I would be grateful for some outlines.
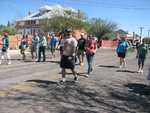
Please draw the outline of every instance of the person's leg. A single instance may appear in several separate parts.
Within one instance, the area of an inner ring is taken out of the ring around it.
[[[44,46],[42,47],[43,57],[43,62],[47,61],[46,60],[45,49],[47,48]]]
[[[126,59],[124,57],[122,62],[124,69],[126,66]]]
[[[71,69],[72,72],[74,76],[74,78],[75,82],[78,78],[76,77],[78,77],[76,72],[75,69]]]
[[[6,54],[7,64],[11,64],[11,58],[9,52],[9,48],[6,52]]]
[[[33,60],[34,58],[34,48],[35,47],[31,46],[31,56]]]
[[[65,68],[62,68],[62,80],[60,81],[65,82],[66,81],[65,76],[66,78],[66,73]]]
[[[39,46],[37,44],[36,48],[35,52],[36,50],[36,60],[38,60],[39,56]]]
[[[80,50],[78,50],[77,55],[79,62],[80,66],[81,64],[81,56],[80,58],[81,54],[80,56]]]
[[[87,55],[88,68],[88,76],[92,70],[92,66],[93,60],[94,55]]]
[[[39,47],[38,54],[38,62],[42,61],[41,60],[41,47]]]
[[[82,51],[81,56],[82,57],[81,59],[82,61],[82,65],[84,61],[84,51]]]
[[[4,52],[1,52],[0,63],[1,65],[4,60]]]
[[[90,69],[90,59],[88,54],[86,54],[87,61],[88,67],[87,75],[88,73],[89,75]]]
[[[144,64],[145,60],[143,57],[141,60],[141,73],[143,73]]]
[[[138,72],[141,72],[141,58],[138,58]]]
[[[94,55],[90,55],[90,72],[94,71],[93,70],[93,63]]]

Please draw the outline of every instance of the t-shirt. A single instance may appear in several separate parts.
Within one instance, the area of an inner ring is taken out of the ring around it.
[[[94,39],[96,38],[92,38],[88,40],[87,39],[86,50],[86,54],[95,54],[95,53],[97,49],[97,40]]]
[[[80,50],[84,50],[85,49],[86,39],[82,38],[81,37],[78,41],[78,49]]]
[[[56,45],[58,41],[57,37],[52,37],[50,43],[51,48],[52,47],[56,47]]]
[[[39,37],[38,36],[34,36],[32,39],[32,46],[36,47],[39,42]]]
[[[7,49],[9,46],[9,41],[8,37],[4,37],[2,40],[3,45],[4,46],[2,47]]]
[[[148,49],[146,45],[147,44],[141,44],[140,46],[139,44],[138,53],[139,58],[146,58],[147,51]]]
[[[125,41],[119,41],[117,49],[117,53],[125,53],[128,47],[128,43]]]
[[[63,51],[64,49],[63,54],[64,55],[69,56],[73,56],[75,54],[77,45],[77,40],[73,37],[68,38],[64,39],[64,46]]]

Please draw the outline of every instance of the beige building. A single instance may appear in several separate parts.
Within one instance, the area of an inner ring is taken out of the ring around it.
[[[18,31],[18,33],[25,34],[34,34],[32,33],[37,32],[41,31],[41,21],[44,19],[49,19],[56,16],[60,16],[73,17],[78,17],[79,13],[79,10],[76,10],[72,8],[64,7],[63,7],[59,5],[49,6],[46,5],[42,7],[36,12],[34,13],[29,13],[28,16],[25,17],[21,19],[17,20],[16,21],[16,27]]]

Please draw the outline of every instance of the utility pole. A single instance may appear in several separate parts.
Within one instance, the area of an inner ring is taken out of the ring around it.
[[[149,36],[150,30],[148,30],[148,38]]]
[[[145,27],[140,27],[140,42],[142,42],[142,32],[144,28]]]

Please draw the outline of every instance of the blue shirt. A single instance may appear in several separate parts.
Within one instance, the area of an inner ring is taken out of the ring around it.
[[[117,53],[125,53],[128,47],[128,43],[125,41],[119,41],[117,48]]]
[[[52,37],[50,43],[51,48],[52,47],[56,47],[56,45],[58,41],[57,37]]]

